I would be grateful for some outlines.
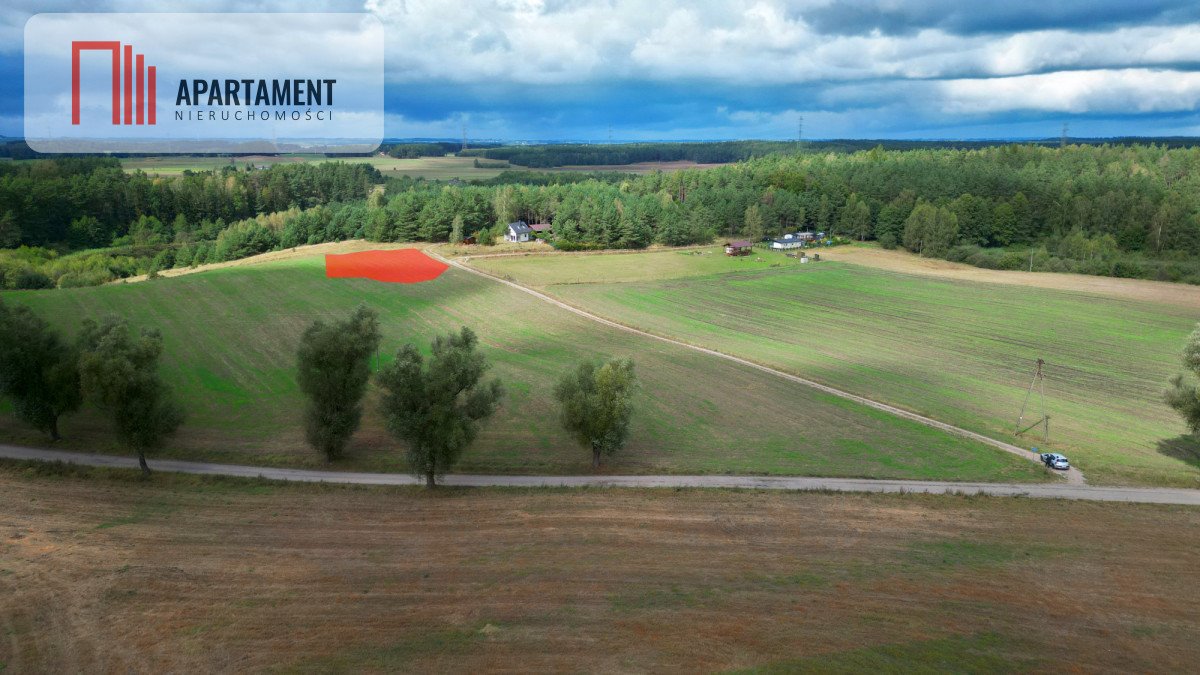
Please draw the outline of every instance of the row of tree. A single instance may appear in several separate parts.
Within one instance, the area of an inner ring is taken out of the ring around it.
[[[375,380],[382,392],[379,408],[389,433],[404,444],[408,467],[430,487],[436,485],[436,477],[451,469],[478,435],[480,424],[495,412],[505,392],[500,379],[483,380],[490,364],[477,349],[478,337],[465,326],[459,332],[435,337],[427,360],[411,342],[398,349],[394,360],[377,372]],[[381,342],[378,314],[362,305],[346,319],[329,323],[317,321],[305,331],[297,355],[299,387],[306,397],[305,426],[307,441],[331,462],[341,458],[362,417],[362,402],[370,381],[370,362]],[[584,362],[561,378],[554,391],[564,428],[592,454],[593,467],[599,467],[602,456],[623,447],[628,436],[636,380],[632,361],[614,359],[601,364]]]
[[[55,440],[60,440],[59,421],[89,401],[107,414],[118,442],[137,456],[143,472],[148,474],[147,453],[161,447],[183,422],[185,413],[157,371],[164,344],[160,332],[148,328],[135,335],[124,320],[112,315],[99,322],[84,320],[74,345],[62,339],[50,325],[26,307],[0,303],[0,395],[11,401],[16,417]],[[474,332],[465,326],[458,332],[434,338],[428,360],[410,342],[374,378],[381,390],[380,413],[393,436],[404,444],[408,467],[429,486],[454,465],[477,436],[480,424],[495,412],[505,392],[499,379],[483,380],[489,366]],[[377,312],[362,305],[347,318],[330,323],[315,321],[303,334],[297,356],[297,382],[306,399],[304,422],[307,441],[331,462],[341,458],[363,415],[362,401],[371,379],[370,362],[382,340]],[[611,360],[599,365],[586,361],[562,378],[553,392],[561,407],[560,420],[573,437],[592,452],[593,466],[626,444],[636,383],[631,360]]]
[[[75,344],[68,344],[46,322],[24,306],[11,307],[0,301],[0,395],[10,399],[17,417],[55,440],[59,440],[59,418],[78,410],[86,399],[106,413],[117,439],[123,446],[137,454],[142,470],[147,473],[146,453],[159,447],[182,423],[184,416],[169,387],[158,375],[158,363],[163,349],[161,336],[156,330],[144,329],[135,336],[124,320],[111,315],[98,323],[89,319],[84,321]]]

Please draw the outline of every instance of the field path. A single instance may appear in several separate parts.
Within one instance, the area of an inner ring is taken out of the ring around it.
[[[549,476],[452,474],[444,477],[443,485],[462,487],[618,487],[641,488],[727,488],[783,490],[821,490],[841,492],[964,494],[1114,502],[1175,504],[1200,506],[1200,489],[1101,487],[1067,484],[1015,484],[838,478],[707,475],[639,475],[617,476],[595,475]],[[419,485],[423,482],[407,474],[385,473],[364,473],[244,466],[170,460],[152,460],[151,465],[154,470],[178,473],[227,476],[288,481],[370,485]],[[0,445],[0,457],[18,460],[56,461],[89,466],[137,470],[137,458]]]
[[[986,444],[1035,462],[1040,462],[1038,456],[1020,447],[968,430],[890,405],[876,401],[733,355],[645,331],[607,319],[528,287],[442,256],[430,249],[426,249],[427,254],[457,268],[504,284],[583,317],[610,327],[658,340],[751,367],[808,387],[937,429]],[[1086,482],[1082,473],[1073,467],[1064,474],[1067,484],[1083,486]]]

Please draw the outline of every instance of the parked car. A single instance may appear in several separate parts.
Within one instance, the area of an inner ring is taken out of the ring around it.
[[[1045,465],[1049,468],[1060,470],[1068,470],[1070,467],[1068,459],[1064,456],[1058,453],[1041,453],[1040,457]]]

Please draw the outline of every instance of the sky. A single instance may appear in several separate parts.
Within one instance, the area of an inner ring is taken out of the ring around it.
[[[385,135],[390,138],[459,138],[465,124],[469,138],[517,141],[796,139],[801,118],[804,138],[983,139],[1057,137],[1066,122],[1073,137],[1200,135],[1200,3],[1195,0],[1006,0],[999,2],[868,0],[605,0],[325,0],[314,2],[259,0],[188,2],[176,0],[6,0],[0,11],[0,135],[22,135],[23,25],[36,12],[361,11],[374,13],[385,26]]]

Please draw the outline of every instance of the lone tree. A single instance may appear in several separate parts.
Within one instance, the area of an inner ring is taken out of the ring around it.
[[[360,305],[348,319],[330,324],[318,320],[309,327],[302,337],[297,357],[299,386],[308,399],[305,410],[305,427],[307,441],[330,461],[340,458],[348,441],[360,424],[362,413],[361,402],[370,378],[369,358],[377,351],[381,339],[377,312]]]
[[[1177,375],[1171,379],[1171,385],[1164,394],[1165,402],[1181,414],[1193,434],[1200,434],[1200,392],[1194,384],[1184,382],[1184,375]],[[1182,361],[1185,367],[1193,373],[1200,377],[1200,323],[1189,337],[1183,353]]]
[[[761,242],[764,237],[764,221],[759,208],[757,204],[751,204],[745,209],[743,217],[743,233],[751,242],[756,243]]]
[[[0,395],[10,399],[19,418],[56,441],[60,439],[58,423],[60,417],[79,408],[82,401],[78,365],[78,356],[74,349],[63,342],[47,323],[24,306],[9,307],[0,300]]]
[[[390,432],[407,445],[406,455],[410,468],[416,476],[425,478],[427,488],[436,487],[436,476],[451,468],[477,435],[480,421],[493,415],[504,392],[498,378],[481,385],[481,379],[489,366],[484,355],[476,351],[477,335],[465,326],[459,333],[436,337],[432,343],[432,355],[427,368],[422,356],[412,344],[407,344],[398,351],[396,359],[378,374],[377,381],[385,392],[380,408]]]
[[[560,419],[565,429],[572,434],[579,443],[592,451],[593,468],[599,468],[602,454],[611,454],[623,447],[627,439],[633,409],[632,398],[636,385],[633,361],[613,359],[599,365],[589,362],[582,363],[573,371],[564,376],[557,385],[554,393],[561,406]]]
[[[169,388],[158,375],[158,362],[163,350],[163,340],[158,330],[143,328],[136,339],[132,336],[126,321],[115,316],[108,316],[98,324],[90,319],[85,320],[80,340],[80,374],[83,393],[109,414],[119,441],[137,454],[142,471],[148,475],[150,470],[146,462],[146,453],[161,447],[166,439],[175,432],[184,419],[183,410],[175,401]]]

